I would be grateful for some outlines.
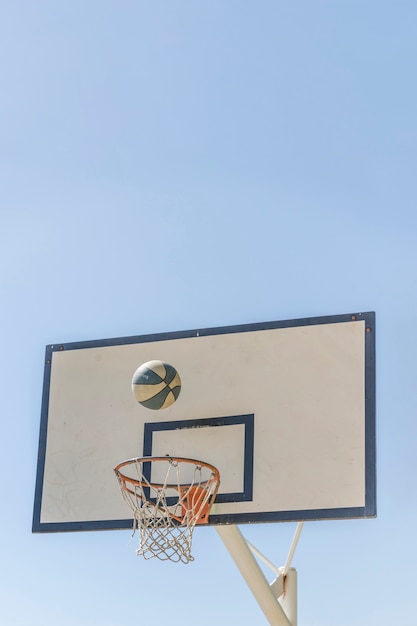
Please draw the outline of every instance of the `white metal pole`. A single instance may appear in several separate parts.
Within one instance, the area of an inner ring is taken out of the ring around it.
[[[237,526],[232,525],[216,526],[217,532],[234,560],[242,575],[257,601],[271,626],[292,626],[285,614],[283,609],[277,600],[256,560]]]
[[[297,571],[293,568],[289,568],[284,579],[284,592],[278,599],[288,619],[292,626],[297,626]]]
[[[296,530],[293,539],[286,562],[284,566],[283,572],[282,572],[285,577],[290,568],[291,564],[295,551],[304,523],[305,522],[298,522]]]
[[[245,540],[246,542],[253,554],[254,554],[268,566],[277,576],[282,575],[282,568],[277,567],[268,559],[254,546],[246,539]]]

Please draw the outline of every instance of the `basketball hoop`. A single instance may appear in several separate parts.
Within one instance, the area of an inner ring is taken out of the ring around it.
[[[206,524],[220,484],[219,471],[213,465],[200,461],[191,459],[165,456],[166,457],[145,457],[129,459],[117,465],[114,470],[118,479],[123,499],[134,513],[134,530],[139,529],[140,539],[136,554],[147,559],[155,557],[164,560],[187,563],[195,559],[191,554],[192,535],[195,525]]]

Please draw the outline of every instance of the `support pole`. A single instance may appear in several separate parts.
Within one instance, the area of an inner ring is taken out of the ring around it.
[[[305,522],[298,522],[296,530],[287,558],[283,571],[284,578],[286,575],[290,568],[291,564],[299,539],[304,523]]]
[[[289,568],[284,579],[284,591],[278,600],[284,611],[291,625],[292,626],[297,626],[297,571],[293,568]]]
[[[233,559],[271,626],[292,626],[280,604],[278,602],[270,586],[246,542],[237,526],[229,525],[215,527],[218,533]]]

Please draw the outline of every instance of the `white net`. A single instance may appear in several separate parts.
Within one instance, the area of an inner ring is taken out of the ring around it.
[[[215,499],[220,483],[219,471],[213,466],[196,460],[166,457],[144,457],[125,461],[115,468],[123,499],[134,513],[134,529],[139,531],[139,544],[136,554],[147,559],[155,557],[164,560],[187,563],[195,559],[191,553],[192,536],[195,525],[207,523],[210,511]]]

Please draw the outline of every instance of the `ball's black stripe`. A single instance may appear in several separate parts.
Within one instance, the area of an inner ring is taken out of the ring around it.
[[[136,375],[131,383],[136,384],[154,385],[159,384],[165,380],[151,369],[146,369],[140,372],[137,377]]]
[[[164,364],[166,370],[166,374],[164,380],[167,384],[170,384],[177,374],[177,372],[174,367],[168,364]]]
[[[163,405],[167,397],[171,391],[170,387],[166,387],[151,398],[140,402],[144,407],[152,409],[160,409]]]

